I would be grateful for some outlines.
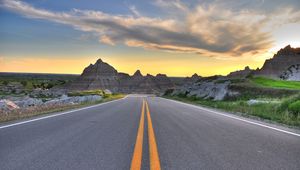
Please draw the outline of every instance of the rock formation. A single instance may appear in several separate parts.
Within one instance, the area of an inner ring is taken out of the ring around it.
[[[293,65],[289,67],[286,71],[284,71],[280,77],[281,79],[291,81],[300,81],[300,64],[295,64],[297,65]]]
[[[54,107],[65,105],[70,105],[88,102],[93,102],[97,101],[102,100],[102,96],[96,95],[76,96],[71,96],[63,95],[57,98],[51,98],[50,100],[44,101],[42,99],[36,98],[32,98],[28,96],[22,97],[12,98],[12,100],[6,99],[4,99],[0,100],[0,115],[1,113],[2,112],[7,113],[14,110],[19,109],[29,109],[33,107],[40,108],[38,107],[43,107],[56,106]]]
[[[199,75],[195,73],[195,75],[194,73],[191,77],[187,77],[184,79],[184,83],[194,83],[201,79],[201,75],[200,77]]]
[[[155,76],[148,74],[144,77],[141,73],[139,69],[131,76],[125,73],[118,73],[118,71],[108,64],[99,59],[94,65],[92,64],[85,68],[83,72],[80,77],[73,82],[67,85],[67,88],[72,91],[82,90],[103,89],[107,89],[113,92],[130,93],[153,93],[157,94],[162,93],[166,90],[175,86],[167,76],[163,74],[159,74]]]
[[[5,99],[1,100],[0,101],[0,113],[3,112],[5,112],[10,111],[15,109],[19,109],[19,106],[18,106],[13,102],[9,100]]]
[[[87,102],[93,102],[97,101],[102,100],[102,96],[96,95],[79,96],[74,96],[70,97],[65,95],[63,95],[59,98],[53,99],[42,104],[45,105],[49,105],[47,106],[53,105],[57,106],[61,105],[76,104]]]
[[[231,94],[231,91],[229,89],[230,81],[220,82],[217,81],[219,80],[202,80],[191,85],[192,84],[186,84],[174,90],[171,95],[177,96],[178,95],[183,95],[189,97],[193,97],[207,99],[218,100],[222,100],[226,97]]]
[[[280,77],[283,73],[285,71],[291,66],[296,64],[300,64],[300,48],[293,48],[289,45],[284,48],[278,51],[277,54],[275,54],[273,58],[266,60],[262,68],[256,71],[255,70],[255,75],[260,76],[265,76],[273,78],[280,78]]]
[[[228,78],[245,78],[252,73],[253,70],[250,69],[249,66],[247,66],[243,69],[245,70],[240,70],[232,72],[227,75]]]
[[[68,88],[71,90],[80,90],[99,89],[108,89],[112,91],[117,91],[117,87],[119,83],[118,81],[119,77],[118,78],[118,73],[113,67],[99,59],[94,65],[92,64],[85,68],[83,72],[80,77],[77,78]]]
[[[205,99],[220,100],[228,99],[238,97],[247,91],[247,95],[251,95],[264,94],[270,96],[278,96],[284,94],[291,93],[295,93],[290,90],[280,90],[265,88],[249,86],[244,86],[247,84],[242,82],[244,81],[247,82],[246,78],[250,75],[271,77],[272,78],[281,78],[287,80],[293,80],[300,81],[300,48],[292,48],[288,46],[278,51],[278,52],[272,59],[266,60],[262,68],[261,69],[253,70],[247,66],[244,70],[240,70],[232,72],[226,76],[219,76],[203,77],[194,82],[196,75],[189,78],[185,78],[184,80],[186,83],[182,85],[167,93],[168,95],[193,97]],[[234,83],[233,79],[241,79],[239,83]],[[190,81],[192,83],[187,83]]]
[[[172,81],[168,78],[166,74],[157,74],[155,78],[155,81],[157,85],[160,89],[169,89],[170,87],[171,84],[173,88],[173,85]]]

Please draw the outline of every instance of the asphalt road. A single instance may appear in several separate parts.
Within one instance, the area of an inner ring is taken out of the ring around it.
[[[191,169],[273,169],[300,170],[300,136],[298,132],[292,132],[288,129],[283,128],[226,114],[176,102],[156,97],[130,96],[123,99],[71,112],[65,112],[18,122],[11,124],[0,124],[0,170],[7,170],[47,170],[66,169],[75,170],[102,169],[106,170],[133,169],[176,169],[180,170]]]

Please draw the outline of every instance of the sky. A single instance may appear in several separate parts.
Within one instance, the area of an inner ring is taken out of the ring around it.
[[[139,68],[143,74],[149,73],[154,75],[158,73],[164,73],[170,76],[190,76],[195,73],[204,76],[217,75],[225,75],[232,71],[243,69],[246,65],[254,69],[262,66],[265,60],[272,57],[278,50],[290,44],[293,47],[300,47],[300,0],[188,0],[184,1],[176,0],[69,0],[0,0],[0,72],[27,72],[50,73],[63,73],[80,74],[85,67],[94,62],[99,58],[112,65],[120,72],[132,74]]]

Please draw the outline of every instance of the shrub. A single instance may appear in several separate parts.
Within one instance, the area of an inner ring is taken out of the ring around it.
[[[27,85],[27,81],[21,81],[21,83],[25,88]]]
[[[49,89],[53,87],[54,85],[50,83],[48,85],[47,83],[46,89]]]
[[[174,89],[167,89],[164,94],[165,95],[171,95],[173,93]]]
[[[3,81],[2,84],[6,86],[7,84],[8,86],[8,81]]]
[[[67,81],[65,80],[58,80],[58,84],[61,85],[65,84]]]
[[[288,109],[288,110],[296,116],[300,114],[300,100],[297,101],[293,103],[289,104]]]
[[[85,91],[80,91],[70,92],[69,91],[68,96],[79,96],[94,95],[98,95],[106,97],[108,96],[104,96],[104,92],[101,90],[87,90]]]
[[[282,111],[287,110],[290,104],[295,103],[295,102],[300,100],[300,94],[298,94],[293,96],[292,96],[284,100],[283,101],[279,107],[278,106],[278,110],[282,112]]]

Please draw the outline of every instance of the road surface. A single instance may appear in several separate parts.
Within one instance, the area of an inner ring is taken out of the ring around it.
[[[299,133],[287,130],[227,114],[156,97],[138,96],[131,95],[123,99],[75,111],[59,113],[9,124],[0,124],[0,170],[45,170],[64,169],[75,170],[102,169],[106,170],[139,169],[176,169],[180,170],[189,169],[273,169],[300,170],[300,137]]]

